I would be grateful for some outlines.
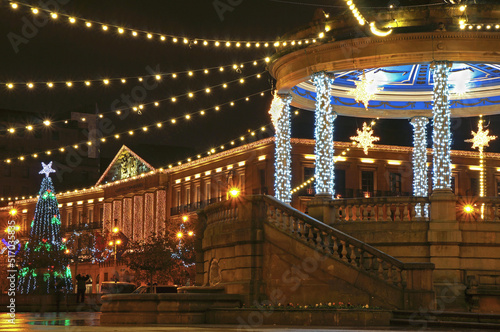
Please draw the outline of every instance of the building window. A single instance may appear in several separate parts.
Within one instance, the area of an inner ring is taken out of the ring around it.
[[[244,174],[240,174],[239,177],[239,188],[242,193],[244,192],[245,184],[245,179]]]
[[[179,207],[181,206],[181,194],[180,190],[176,190],[176,206]]]
[[[472,196],[478,196],[479,192],[479,179],[477,178],[470,178],[470,186],[469,195]]]
[[[361,189],[364,195],[368,195],[373,196],[374,188],[374,172],[372,171],[362,171],[361,174]]]
[[[315,169],[310,167],[304,167],[303,173],[303,177],[302,182],[305,182],[311,178],[314,177],[315,173]],[[305,189],[307,195],[314,195],[315,193],[314,186],[314,182],[312,182],[306,186]]]
[[[93,221],[93,209],[91,208],[88,209],[88,213],[87,220],[88,218],[88,223],[92,223]]]
[[[200,185],[197,185],[195,189],[195,201],[198,205],[201,200],[201,189]]]
[[[105,208],[101,207],[99,209],[99,220],[100,222],[103,221],[104,209]]]
[[[83,212],[82,211],[78,211],[78,223],[80,224],[82,221]]]
[[[210,201],[211,197],[211,183],[209,182],[205,184],[205,199],[208,201]]]
[[[401,174],[399,173],[390,173],[389,175],[390,185],[390,189],[392,194],[399,195],[401,194]]]
[[[67,221],[67,225],[71,225],[72,223],[72,212],[68,212],[67,217],[68,215]]]
[[[456,176],[452,176],[451,179],[451,188],[453,193],[456,194],[457,194],[456,189]]]
[[[222,182],[223,181],[219,180],[217,182],[217,201],[221,201],[222,199]]]
[[[185,192],[186,196],[185,201],[186,201],[186,205],[190,205],[191,201],[190,190],[190,188],[186,188]]]
[[[266,174],[265,169],[261,169],[259,170],[260,184],[260,194],[268,195],[267,189],[266,182]]]
[[[346,197],[346,184],[345,179],[346,175],[345,174],[345,170],[340,169],[336,169],[334,170],[335,176],[335,188],[334,186],[336,196],[340,198]],[[313,185],[312,183],[311,186]]]

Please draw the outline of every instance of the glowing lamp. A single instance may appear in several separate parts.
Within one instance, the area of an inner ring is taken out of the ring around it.
[[[183,236],[182,232],[179,232],[176,234],[177,238],[181,239]]]
[[[189,231],[188,234],[188,236],[193,236],[194,235],[193,231]]]
[[[116,243],[118,245],[122,244],[121,243],[121,240],[117,240]]]
[[[118,227],[114,227],[112,231],[114,232],[112,233],[118,233],[119,232],[119,228]]]
[[[108,244],[111,246],[115,245],[114,244],[113,240],[112,242],[111,240]]]
[[[186,222],[190,219],[189,218],[187,215],[183,215],[182,217],[182,221],[185,222]]]
[[[469,205],[465,205],[463,209],[464,211],[464,212],[469,214],[474,212],[474,207],[472,205],[468,204]]]
[[[229,193],[232,198],[235,198],[239,196],[240,194],[240,190],[238,188],[234,187],[229,190]]]
[[[9,212],[10,215],[13,216],[17,215],[18,211],[15,209],[11,209]]]
[[[65,251],[66,254],[69,254],[70,252],[69,248],[68,250],[67,248]]]

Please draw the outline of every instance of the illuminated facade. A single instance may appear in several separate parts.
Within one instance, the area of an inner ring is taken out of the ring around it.
[[[153,233],[161,233],[167,223],[176,221],[187,215],[190,221],[196,220],[196,211],[210,204],[228,199],[230,188],[238,187],[242,195],[265,194],[274,195],[274,137],[261,140],[168,169],[155,168],[124,145],[93,188],[57,194],[61,216],[62,226],[68,233],[85,225],[94,231],[106,233],[116,226],[131,240],[142,240]],[[366,157],[362,149],[345,142],[335,142],[335,146],[341,150],[351,147],[349,152],[335,163],[336,198],[398,196],[411,196],[413,191],[412,155],[413,147],[375,145]],[[310,139],[291,139],[291,183],[293,188],[300,187],[293,193],[291,206],[303,211],[307,211],[307,202],[315,195],[314,182],[299,186],[315,175],[315,141]],[[478,195],[480,170],[477,152],[451,151],[452,170],[451,175],[451,187],[458,196]],[[487,196],[498,196],[500,189],[500,153],[484,153],[486,181],[495,185],[489,185]],[[36,198],[17,201],[15,205],[20,213],[17,220],[21,227],[20,237],[27,232],[34,213]],[[101,263],[101,281],[111,280],[112,272],[106,272],[107,279],[102,271],[110,268],[110,262]],[[0,223],[5,227],[10,206],[0,207]],[[427,170],[431,171],[432,151],[427,149]],[[99,274],[99,269],[93,266],[89,273]]]

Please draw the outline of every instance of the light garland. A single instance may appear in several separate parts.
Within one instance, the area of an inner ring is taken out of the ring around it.
[[[212,93],[214,89],[219,88],[226,89],[231,85],[239,86],[245,84],[249,78],[253,78],[260,79],[265,72],[258,72],[260,73],[253,74],[222,83],[196,90],[183,93],[166,98],[156,100],[149,102],[141,103],[134,106],[125,107],[114,110],[107,111],[96,114],[95,115],[102,119],[106,114],[115,113],[119,115],[128,110],[141,114],[146,110],[146,106],[150,106],[159,107],[161,102],[168,100],[173,103],[178,102],[179,98],[183,98],[192,99],[201,93],[208,95]],[[30,132],[39,127],[49,127],[54,124],[61,123],[67,123],[72,119],[68,119],[57,121],[53,121],[46,119],[40,124],[36,124],[32,123],[24,126],[25,127],[17,126],[9,127],[6,131],[10,134],[14,134],[19,129],[24,129]],[[84,123],[87,119],[84,117],[80,119]],[[94,114],[88,114],[90,116],[94,116]]]
[[[363,26],[366,22],[366,20],[362,14],[360,12],[353,0],[343,0],[347,3],[346,4],[355,18],[358,20],[359,25]]]
[[[43,151],[33,152],[27,155],[22,155],[15,157],[4,159],[5,163],[10,164],[14,161],[24,161],[26,158],[31,157],[35,159],[44,154],[48,155],[59,152],[64,154],[72,149],[76,150],[84,146],[91,146],[97,144],[101,144],[105,143],[110,139],[116,140],[128,136],[132,136],[137,133],[147,133],[152,129],[160,129],[167,124],[175,125],[178,121],[183,119],[187,121],[191,120],[195,115],[199,115],[201,117],[205,116],[209,110],[214,110],[214,112],[220,112],[223,106],[235,107],[236,102],[243,101],[248,102],[252,96],[264,96],[266,91],[270,91],[266,89],[266,90],[254,93],[250,95],[224,103],[219,104],[216,106],[196,112],[188,113],[183,116],[174,117],[169,120],[166,120],[143,126],[107,136],[104,136],[99,139],[99,142],[93,141],[80,142],[72,145],[66,145],[55,149],[51,149]]]
[[[290,194],[294,194],[294,193],[299,191],[311,183],[314,182],[315,179],[316,178],[312,177],[311,178],[307,180],[298,186],[294,188],[294,189],[290,191]]]
[[[426,126],[429,121],[426,117],[421,116],[412,118],[410,122],[413,127],[413,154],[412,158],[413,164],[413,193],[415,197],[428,197],[428,186],[427,163],[427,150],[426,146],[427,142]],[[416,215],[419,217],[428,215],[427,206],[425,205],[423,211],[421,206],[417,205],[415,208]]]
[[[282,202],[288,204],[290,203],[292,198],[290,193],[291,189],[291,142],[290,144],[291,134],[290,105],[292,100],[292,96],[288,94],[286,95],[281,95],[275,94],[270,111],[275,131],[275,179],[274,183],[275,189],[275,197]]]
[[[367,155],[370,148],[374,147],[374,146],[373,142],[381,140],[379,139],[381,138],[374,136],[373,135],[373,129],[364,122],[363,125],[362,130],[357,129],[357,134],[359,135],[350,137],[354,144],[363,148],[363,152]]]
[[[331,196],[332,199],[335,195],[334,182],[334,143],[333,139],[334,125],[334,121],[338,115],[332,109],[330,102],[330,94],[333,78],[329,77],[325,72],[314,73],[312,77],[316,90],[315,132],[315,151],[316,159],[315,163],[316,193]]]
[[[316,39],[300,39],[279,41],[269,40],[247,40],[217,39],[192,37],[170,34],[166,34],[138,29],[129,28],[125,26],[121,26],[66,14],[52,11],[46,8],[42,8],[21,2],[11,2],[11,9],[16,10],[22,6],[29,9],[32,15],[39,15],[43,13],[49,16],[55,22],[67,21],[74,26],[82,26],[88,29],[96,28],[104,33],[113,33],[118,36],[128,36],[134,38],[144,38],[151,41],[158,41],[162,43],[170,42],[172,44],[184,45],[188,47],[199,46],[209,47],[209,46],[229,48],[244,49],[255,48],[282,47],[306,44],[315,43]]]
[[[367,111],[369,106],[369,101],[373,99],[374,95],[378,92],[383,90],[383,88],[380,88],[375,80],[371,80],[367,79],[364,70],[361,79],[355,82],[356,88],[348,91],[348,95],[354,96],[355,101],[363,104]]]
[[[84,87],[88,88],[94,86],[94,84],[99,83],[103,86],[109,86],[113,83],[119,83],[124,84],[132,82],[143,82],[144,80],[152,78],[157,81],[161,81],[167,78],[175,79],[184,75],[189,78],[195,77],[195,74],[202,73],[206,76],[206,75],[217,72],[222,73],[232,70],[237,73],[241,73],[241,71],[246,65],[251,64],[255,66],[262,64],[266,64],[271,60],[267,57],[262,59],[251,60],[236,64],[218,66],[198,69],[169,72],[165,72],[151,73],[147,75],[133,76],[125,76],[105,78],[95,79],[75,79],[48,81],[18,81],[0,82],[0,85],[4,85],[9,90],[13,90],[17,87],[25,87],[29,90],[32,90],[40,86],[46,87],[49,91],[59,86],[65,87],[69,89],[77,88],[79,84]]]
[[[486,197],[486,186],[484,170],[484,147],[488,147],[490,141],[494,140],[498,137],[493,135],[488,135],[490,130],[483,130],[483,120],[481,115],[478,122],[478,131],[476,132],[472,131],[473,138],[464,141],[467,142],[473,143],[472,149],[478,149],[479,153],[480,171],[479,186],[479,197]]]
[[[432,64],[434,84],[433,97],[433,147],[434,151],[433,156],[433,189],[451,189],[451,159],[450,155],[451,145],[450,118],[450,107],[449,96],[450,96],[448,80],[451,68],[451,64],[447,62],[436,62]]]

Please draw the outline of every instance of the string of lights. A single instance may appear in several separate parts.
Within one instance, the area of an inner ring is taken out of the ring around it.
[[[288,94],[284,95],[279,95],[275,93],[270,112],[272,116],[272,120],[275,130],[275,197],[282,202],[289,204],[291,201],[291,151],[292,147],[290,142],[291,134],[290,104],[292,100],[292,96]]]
[[[433,146],[434,150],[433,159],[433,189],[451,189],[451,159],[450,155],[451,145],[451,132],[450,128],[451,122],[450,117],[451,117],[449,97],[450,95],[448,81],[451,68],[451,64],[447,62],[442,61],[433,63],[433,76],[434,80],[433,101]]]
[[[333,139],[334,125],[334,121],[338,115],[332,110],[330,102],[330,94],[333,78],[329,76],[324,72],[317,72],[312,77],[316,90],[315,130],[315,150],[316,160],[315,165],[316,193],[330,196],[333,198],[335,194],[334,183],[334,143]]]
[[[120,115],[125,111],[129,110],[141,114],[145,111],[147,106],[159,107],[161,102],[168,100],[172,103],[176,103],[181,98],[185,97],[188,99],[192,99],[197,95],[201,93],[205,93],[205,95],[212,93],[214,89],[219,88],[226,89],[231,85],[245,84],[247,79],[255,77],[256,79],[260,79],[265,72],[258,72],[260,73],[253,74],[222,83],[196,90],[186,92],[166,98],[156,100],[149,102],[137,104],[136,106],[123,107],[116,110],[104,111],[94,115],[100,118],[104,118],[104,115],[114,113]],[[26,124],[25,126],[12,126],[7,129],[7,133],[15,134],[18,129],[23,129],[30,132],[39,127],[49,127],[54,124],[61,123],[67,124],[71,119],[64,119],[56,121],[52,121],[49,119],[44,119],[41,123],[37,124],[33,123]],[[87,118],[83,117],[79,119],[83,122],[87,122]],[[90,113],[89,116],[93,116]]]
[[[341,161],[347,161],[346,157],[347,153],[351,151],[351,148],[345,148],[342,152],[333,158],[333,162],[335,163]],[[305,187],[317,179],[315,177],[311,177],[311,178],[307,180],[293,189],[290,193],[293,194],[299,191]],[[378,118],[376,119],[372,119],[370,122],[370,127],[373,128],[376,124],[376,120],[378,120]],[[363,148],[363,146],[359,144],[355,141],[352,142],[354,147]]]
[[[148,75],[132,76],[124,76],[104,78],[84,79],[52,80],[44,81],[45,80],[29,81],[18,81],[0,82],[0,85],[4,85],[9,90],[15,90],[16,87],[24,87],[30,90],[40,87],[44,87],[50,91],[59,86],[71,89],[76,88],[80,86],[85,87],[91,87],[100,82],[100,87],[112,85],[114,83],[120,83],[122,84],[142,82],[147,79],[153,78],[157,81],[161,81],[167,78],[175,79],[183,75],[189,78],[194,78],[195,74],[202,73],[206,76],[207,75],[216,72],[223,73],[232,69],[237,73],[241,73],[241,71],[246,65],[251,64],[255,66],[268,63],[270,59],[267,56],[266,58],[246,61],[238,64],[225,65],[189,70],[153,73]]]
[[[98,143],[102,144],[111,139],[117,140],[121,138],[134,135],[139,132],[146,133],[155,128],[161,129],[166,124],[175,125],[178,121],[183,119],[187,121],[191,120],[194,116],[198,115],[202,117],[206,115],[208,111],[212,110],[215,112],[219,112],[223,106],[227,106],[234,107],[238,101],[250,101],[250,98],[254,96],[264,96],[266,91],[270,91],[268,89],[251,94],[241,98],[235,99],[231,101],[219,104],[216,106],[199,111],[188,113],[182,116],[173,117],[169,120],[162,121],[121,132],[99,138],[99,142],[94,142],[90,140],[85,142],[80,142],[75,144],[62,146],[58,148],[46,150],[46,151],[33,152],[29,154],[25,154],[15,157],[8,158],[3,161],[8,164],[14,161],[24,161],[26,158],[31,157],[35,159],[44,154],[47,155],[58,152],[65,153],[72,148],[77,150],[85,146],[91,146]]]
[[[158,41],[164,43],[169,42],[172,44],[184,45],[189,47],[198,46],[207,46],[219,47],[248,49],[252,47],[256,49],[261,48],[267,48],[273,46],[277,47],[290,45],[315,43],[316,40],[312,38],[280,41],[272,40],[244,40],[203,38],[183,36],[166,33],[161,33],[131,28],[85,18],[74,16],[59,12],[54,12],[47,8],[33,6],[33,5],[17,1],[19,2],[10,2],[10,6],[13,10],[17,10],[21,8],[26,8],[34,15],[47,15],[55,22],[65,21],[74,26],[82,26],[88,29],[94,29],[102,31],[104,33],[113,33],[120,36],[126,36],[134,38],[143,38],[153,41]]]
[[[243,144],[255,137],[259,131],[264,132],[267,130],[272,128],[272,122],[262,126],[259,129],[249,130],[247,134],[242,135],[229,141],[222,143],[220,146],[211,148],[204,154],[198,154],[178,162],[175,164],[170,164],[158,169],[161,172],[168,168],[168,169],[188,163],[201,158],[207,156],[226,150],[227,147],[235,147],[239,143]],[[37,198],[40,196],[27,195],[22,196],[10,197],[0,197],[0,201],[14,201]],[[70,190],[56,194],[56,196],[70,194],[76,194],[82,191],[84,192],[96,189],[94,186],[89,188],[86,188]],[[142,177],[156,173],[152,171],[149,173],[145,173],[131,178],[132,180],[136,178]],[[117,183],[124,180],[119,180],[105,184],[105,186],[113,185],[115,182]],[[268,90],[252,95],[264,96]],[[298,116],[299,112],[295,112],[294,115]]]
[[[428,197],[428,186],[427,163],[427,146],[426,148],[427,139],[426,126],[429,121],[426,117],[421,116],[412,118],[410,122],[413,127],[413,147],[414,145],[413,154],[413,193],[415,197]],[[419,204],[415,208],[416,215],[419,217],[423,215],[427,216],[427,206],[424,206],[424,210]]]

